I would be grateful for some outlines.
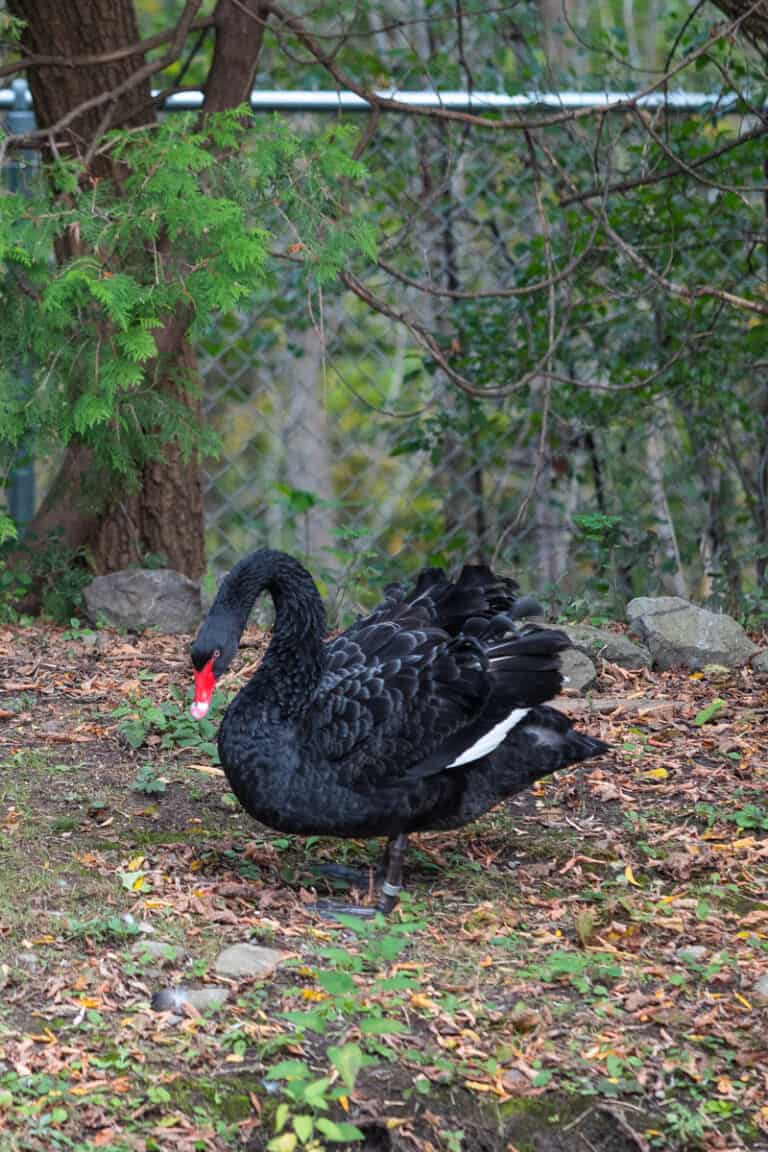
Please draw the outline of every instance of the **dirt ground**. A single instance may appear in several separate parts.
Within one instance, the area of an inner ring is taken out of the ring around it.
[[[237,807],[216,764],[213,724],[195,725],[186,712],[190,675],[185,639],[4,625],[0,643],[0,1150],[148,1152],[349,1148],[435,1152],[666,1152],[768,1149],[768,682],[752,672],[653,675],[606,666],[593,697],[562,702],[587,729],[611,742],[612,755],[551,779],[459,833],[422,836],[409,855],[408,892],[389,922],[358,926],[322,919],[312,906],[316,896],[347,893],[312,870],[316,860],[373,865],[379,844],[284,837],[255,824]],[[278,951],[281,963],[259,978],[222,976],[214,965],[222,948],[245,940]],[[216,1008],[181,997],[175,1010],[152,1008],[153,995],[176,988],[221,989]],[[259,657],[264,638],[254,632],[226,689],[232,692]]]

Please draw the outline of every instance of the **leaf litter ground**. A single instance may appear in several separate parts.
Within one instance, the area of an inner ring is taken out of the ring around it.
[[[631,673],[606,665],[594,696],[561,701],[586,728],[612,742],[614,755],[550,779],[460,833],[417,837],[409,857],[408,894],[389,922],[361,927],[320,920],[310,905],[330,888],[310,868],[317,858],[372,866],[380,845],[288,838],[259,827],[238,809],[217,770],[212,733],[186,720],[187,643],[179,638],[136,638],[71,629],[6,627],[0,631],[0,719],[0,984],[0,1147],[4,1150],[103,1149],[125,1152],[346,1147],[444,1152],[666,1152],[768,1149],[768,717],[764,680],[748,670],[727,676]],[[282,962],[262,980],[217,976],[214,962],[224,946],[246,940],[278,950]],[[214,1010],[183,1003],[172,1012],[151,1009],[155,992],[178,987],[219,988],[227,998]],[[260,657],[264,637],[253,632],[229,690]],[[148,954],[141,941],[168,945]]]

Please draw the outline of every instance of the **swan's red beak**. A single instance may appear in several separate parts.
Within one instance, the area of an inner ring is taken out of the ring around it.
[[[198,720],[204,718],[209,709],[215,685],[215,676],[213,671],[214,657],[212,657],[201,670],[194,670],[194,699],[190,709],[192,716]]]

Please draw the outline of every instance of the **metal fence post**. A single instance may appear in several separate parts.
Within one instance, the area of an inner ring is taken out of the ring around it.
[[[33,447],[31,439],[26,438],[18,448],[9,479],[8,508],[21,536],[34,515],[35,507],[35,480]],[[36,124],[27,82],[18,78],[12,85],[14,96],[13,105],[6,118],[8,132],[14,134],[22,134],[35,130]],[[37,158],[36,151],[26,149],[12,154],[6,170],[6,178],[9,189],[13,192],[28,192]],[[18,365],[19,390],[22,395],[28,395],[32,389],[32,365],[26,356]]]

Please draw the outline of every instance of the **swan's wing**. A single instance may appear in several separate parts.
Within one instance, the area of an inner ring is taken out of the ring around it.
[[[392,622],[382,622],[338,637],[329,645],[327,667],[304,719],[304,735],[317,755],[345,767],[350,774],[371,783],[378,779],[401,777],[428,752],[440,747],[460,728],[470,723],[484,707],[492,687],[482,647],[475,640],[461,637],[452,639],[438,629],[402,629]]]
[[[570,644],[564,633],[546,629],[521,629],[501,615],[490,621],[477,621],[476,636],[449,637],[438,629],[401,630],[392,622],[377,623],[355,634],[339,636],[329,647],[327,667],[307,716],[308,735],[317,752],[330,761],[341,763],[363,783],[372,785],[427,776],[480,760],[496,748],[530,708],[554,697],[562,684],[558,654]]]
[[[384,591],[384,599],[369,616],[358,619],[343,635],[349,638],[363,637],[372,626],[384,622],[397,623],[400,628],[434,626],[439,622],[435,599],[440,597],[451,585],[440,568],[427,568],[419,575],[413,588],[401,583],[389,584]]]
[[[491,692],[482,712],[412,766],[406,774],[409,779],[422,778],[479,761],[494,751],[519,724],[524,728],[529,712],[556,696],[561,689],[563,680],[560,665],[560,653],[570,647],[570,640],[563,631],[529,626],[521,629],[501,615],[486,625],[484,638],[487,663],[491,684]]]
[[[496,575],[486,564],[466,564],[457,579],[449,580],[441,568],[427,568],[420,573],[414,585],[394,584],[386,587],[384,601],[367,617],[354,623],[345,635],[356,637],[376,623],[393,622],[404,628],[436,627],[454,636],[465,630],[466,622],[471,619],[489,620],[501,613],[510,613],[514,619],[541,613],[541,607],[531,597],[517,598],[518,585],[513,579]]]

